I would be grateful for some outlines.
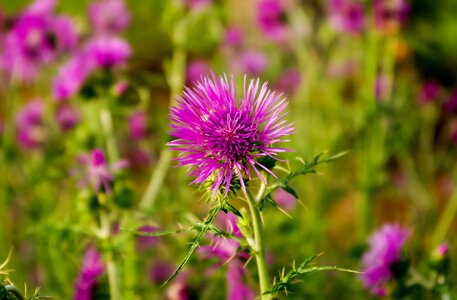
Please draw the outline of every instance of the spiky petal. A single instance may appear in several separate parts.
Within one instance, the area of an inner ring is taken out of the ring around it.
[[[282,138],[290,134],[293,130],[292,124],[283,119],[287,115],[284,111],[288,103],[281,95],[269,90],[266,83],[260,85],[259,79],[247,81],[245,76],[243,94],[240,100],[236,99],[236,90],[233,75],[229,81],[226,76],[217,78],[213,73],[211,77],[203,77],[192,89],[186,88],[181,99],[178,99],[178,105],[172,108],[170,116],[172,129],[171,134],[177,139],[167,144],[180,153],[177,159],[180,166],[189,166],[189,174],[196,177],[193,183],[201,184],[209,179],[213,180],[211,189],[214,197],[221,186],[225,187],[225,196],[228,193],[232,179],[236,177],[240,180],[242,189],[245,190],[243,175],[250,179],[252,170],[264,181],[259,169],[264,170],[272,174],[266,167],[259,163],[258,159],[266,156],[275,158],[278,153],[288,150],[283,148],[272,147],[273,144],[283,141]]]

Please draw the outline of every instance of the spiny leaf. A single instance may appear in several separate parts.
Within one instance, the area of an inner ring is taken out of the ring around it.
[[[219,211],[223,209],[219,206],[214,208],[210,211],[209,215],[201,228],[200,232],[192,243],[190,248],[186,255],[172,275],[162,284],[162,287],[167,285],[169,283],[179,274],[186,264],[195,250],[199,245],[205,234],[207,232],[210,230],[214,230],[215,227],[212,224]]]
[[[275,279],[273,287],[268,291],[263,294],[273,294],[277,293],[281,291],[287,291],[287,287],[292,283],[296,282],[296,277],[308,273],[318,271],[323,271],[332,270],[345,272],[356,273],[361,273],[354,270],[344,268],[340,268],[335,266],[315,266],[309,267],[309,264],[312,263],[315,258],[321,254],[319,254],[307,258],[297,267],[295,266],[295,262],[293,262],[292,269],[284,275],[285,271],[283,268],[278,281]]]
[[[309,162],[299,158],[296,159],[304,165],[300,169],[293,171],[286,171],[287,175],[278,181],[270,185],[267,189],[263,197],[259,202],[258,206],[261,211],[264,208],[266,203],[271,203],[270,199],[273,192],[279,188],[283,188],[287,192],[294,196],[294,197],[298,198],[297,194],[289,185],[289,181],[296,177],[300,175],[304,175],[312,173],[316,173],[314,168],[318,165],[330,162],[339,158],[347,154],[350,151],[344,151],[331,156],[326,156],[327,152],[319,153],[314,159]]]

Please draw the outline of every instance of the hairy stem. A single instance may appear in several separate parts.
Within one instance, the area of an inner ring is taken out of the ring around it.
[[[246,196],[251,214],[252,222],[254,230],[254,234],[253,238],[255,243],[251,246],[253,249],[258,271],[260,289],[261,299],[266,300],[271,299],[271,295],[262,295],[269,290],[270,283],[266,264],[263,237],[263,229],[260,211],[257,204],[258,204],[249,191],[244,194]],[[263,183],[256,198],[261,199],[265,190],[265,186]]]

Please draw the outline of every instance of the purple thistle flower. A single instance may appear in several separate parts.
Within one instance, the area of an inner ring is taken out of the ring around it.
[[[430,80],[431,81],[426,81],[422,86],[420,90],[418,98],[419,102],[419,103],[424,104],[431,102],[436,99],[439,93],[440,89],[439,85],[436,81]]]
[[[91,247],[87,250],[83,260],[79,275],[77,280],[75,284],[75,291],[73,299],[76,300],[89,300],[93,299],[92,294],[93,289],[97,283],[97,279],[105,272],[105,268],[103,263],[99,254],[95,249]]]
[[[44,64],[53,61],[60,53],[71,50],[77,45],[79,38],[74,27],[72,22],[67,17],[61,16],[53,16],[53,12],[55,1],[46,1],[36,2],[22,13],[14,23],[10,31],[6,34],[3,45],[3,50],[0,56],[0,68],[15,79],[26,82],[32,80],[36,77],[40,67]]]
[[[453,91],[455,92],[452,92],[447,100],[447,101],[442,104],[442,109],[443,113],[447,114],[451,114],[457,111],[457,91]]]
[[[156,245],[159,239],[158,237],[150,236],[138,236],[136,245],[138,250],[145,250],[152,247]],[[155,232],[159,229],[158,228],[153,226],[149,226],[145,225],[147,226],[142,226],[139,230],[140,232],[147,233],[151,233]]]
[[[401,251],[405,243],[409,238],[411,234],[410,229],[402,228],[396,224],[385,224],[382,228],[373,234],[371,236],[369,240],[370,248],[363,256],[362,263],[364,272],[360,277],[366,287],[375,295],[382,297],[386,295],[386,284],[392,276],[391,267],[401,259]]]
[[[205,60],[200,59],[196,59],[189,62],[186,69],[186,82],[188,85],[201,79],[203,75],[204,76],[206,76],[211,73],[210,72],[210,68],[208,64]]]
[[[86,58],[85,54],[78,54],[73,57],[59,69],[59,72],[53,83],[53,95],[56,100],[61,101],[65,100],[77,94],[87,78],[94,68],[91,60]]]
[[[233,260],[228,263],[226,276],[227,284],[227,299],[232,300],[247,300],[256,299],[255,295],[252,289],[243,281],[246,276],[246,270],[244,269],[244,265],[241,261],[237,260]]]
[[[105,36],[100,36],[90,40],[86,45],[85,50],[85,54],[87,59],[92,59],[97,67],[105,68],[109,68],[117,66],[123,64],[129,57],[131,53],[131,49],[129,45],[126,41],[122,39],[117,37]]]
[[[279,188],[274,192],[272,196],[273,198],[280,207],[282,207],[287,210],[291,210],[295,207],[297,203],[297,199],[292,195],[281,188]]]
[[[128,10],[123,0],[102,0],[90,4],[88,11],[88,17],[93,30],[95,34],[116,34],[122,32],[128,25],[130,21],[130,15]]]
[[[328,10],[330,22],[336,30],[343,32],[356,33],[363,31],[364,21],[363,7],[361,3],[355,2],[351,0],[330,0],[328,3]]]
[[[180,0],[182,4],[186,6],[190,9],[194,11],[200,11],[205,9],[212,4],[212,0]]]
[[[301,75],[299,70],[294,68],[292,68],[283,72],[278,80],[275,85],[275,89],[283,92],[289,95],[294,95],[300,85],[302,80]]]
[[[374,0],[374,10],[376,26],[380,29],[388,29],[392,26],[396,27],[405,23],[408,17],[410,10],[410,6],[407,0]]]
[[[151,266],[150,271],[150,279],[155,283],[162,283],[169,278],[174,271],[176,267],[170,263],[158,261]]]
[[[240,101],[236,101],[236,88],[232,75],[230,84],[226,76],[217,78],[213,73],[212,77],[205,77],[192,89],[186,87],[182,98],[178,99],[178,106],[172,107],[170,116],[172,130],[170,134],[178,139],[167,144],[181,153],[177,159],[180,166],[188,165],[192,169],[189,174],[196,177],[192,183],[201,184],[208,180],[213,180],[211,189],[214,197],[222,184],[225,188],[225,195],[227,195],[233,178],[236,177],[240,180],[242,189],[245,190],[244,175],[251,179],[251,167],[264,183],[265,177],[259,172],[258,168],[262,169],[273,175],[273,173],[256,160],[265,157],[275,158],[278,153],[287,151],[287,149],[272,147],[272,144],[279,142],[293,131],[293,126],[283,118],[288,114],[282,111],[287,107],[287,99],[281,99],[282,95],[270,91],[265,83],[260,87],[259,80],[250,80],[248,87],[245,76],[243,95]]]
[[[248,50],[241,53],[236,57],[232,63],[235,73],[244,73],[253,76],[259,76],[264,71],[267,66],[268,60],[267,56],[263,53],[256,50]]]
[[[70,130],[76,126],[79,121],[79,114],[76,110],[76,109],[71,106],[67,104],[63,104],[58,106],[55,117],[57,122],[62,130],[62,131],[66,132]]]
[[[80,37],[77,31],[76,32],[76,27],[73,21],[70,17],[61,15],[54,18],[51,25],[51,30],[54,36],[55,41],[56,45],[55,44],[56,49],[62,52],[70,52],[76,49],[79,43],[79,39]]]
[[[99,149],[95,149],[91,152],[90,156],[86,155],[81,155],[78,159],[79,163],[86,166],[86,171],[85,178],[80,181],[80,185],[90,185],[94,188],[95,192],[99,193],[102,189],[106,193],[111,193],[111,184],[113,180],[112,172],[118,169],[127,167],[128,164],[127,161],[123,160],[118,161],[110,165],[106,163],[105,155],[103,151]]]
[[[43,127],[44,103],[40,100],[35,100],[28,103],[18,114],[16,118],[16,135],[18,143],[25,149],[33,149],[37,148],[41,145],[45,138],[46,134],[45,130]]]
[[[242,29],[234,27],[231,27],[226,29],[224,39],[224,45],[226,46],[230,46],[237,47],[241,45],[243,41],[244,37],[244,34]]]
[[[284,41],[287,37],[287,28],[285,22],[285,10],[280,0],[259,0],[257,7],[257,22],[265,36],[270,39],[276,41]]]
[[[140,140],[144,138],[146,135],[146,129],[147,125],[146,114],[143,112],[140,111],[132,113],[129,117],[128,121],[129,131],[129,135],[132,139],[136,140]]]

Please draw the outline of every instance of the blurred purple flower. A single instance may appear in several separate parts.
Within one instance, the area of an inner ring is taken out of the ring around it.
[[[240,53],[239,55],[232,63],[233,67],[237,73],[245,73],[252,76],[259,76],[265,69],[267,65],[268,61],[267,56],[261,52],[254,50],[250,50]]]
[[[30,6],[25,9],[23,13],[26,14],[36,15],[45,16],[51,16],[54,11],[55,7],[57,3],[57,0],[35,0]]]
[[[238,251],[240,244],[235,238],[226,238],[216,235],[211,235],[212,243],[210,246],[203,246],[199,248],[199,251],[209,258],[217,258],[218,262],[209,270],[209,274],[224,264],[227,264],[227,271],[226,275],[227,285],[227,299],[234,300],[249,300],[255,298],[252,290],[244,282],[246,275],[243,260],[249,259],[249,254],[242,251]],[[218,214],[218,223],[221,223],[226,232],[233,234],[236,237],[242,237],[241,233],[236,223],[237,221],[237,216],[232,213],[221,213]]]
[[[442,257],[446,256],[449,252],[449,247],[447,243],[443,243],[439,245],[437,250],[438,254]]]
[[[94,68],[94,66],[91,61],[92,60],[86,58],[85,54],[77,54],[68,61],[68,62],[61,67],[57,76],[53,82],[53,95],[56,100],[61,101],[65,100],[73,96],[78,93],[81,87],[84,83],[87,77]]]
[[[289,95],[294,95],[296,91],[301,83],[301,75],[299,70],[294,68],[292,68],[283,72],[278,80],[275,85],[275,90],[277,90],[285,93]]]
[[[385,75],[380,74],[376,77],[375,86],[375,96],[378,101],[381,100],[383,100],[386,95],[387,83],[387,79],[385,76]]]
[[[65,132],[70,130],[76,126],[79,121],[79,114],[77,110],[73,107],[68,104],[61,104],[57,109],[55,117],[58,124],[61,129],[61,130]]]
[[[133,113],[129,116],[128,122],[129,130],[129,136],[134,140],[139,140],[143,139],[146,135],[146,130],[147,124],[146,115],[144,112],[138,111]]]
[[[385,224],[383,227],[371,235],[369,242],[370,248],[363,256],[362,260],[363,272],[360,277],[366,287],[375,295],[382,297],[386,295],[386,284],[392,276],[391,267],[401,259],[401,251],[405,243],[409,238],[411,234],[410,229],[402,228],[396,224]]]
[[[452,92],[446,102],[444,102],[442,106],[442,110],[445,114],[449,114],[454,113],[457,109],[457,91],[453,91],[455,92]]]
[[[128,82],[124,80],[120,80],[122,81],[117,82],[114,87],[114,93],[116,96],[120,96],[122,95],[128,90],[129,86]]]
[[[55,42],[55,46],[59,51],[66,52],[70,52],[76,49],[79,43],[80,36],[76,29],[76,27],[73,21],[70,17],[66,16],[58,16],[53,19],[51,26],[51,30],[54,35]]]
[[[182,4],[186,6],[190,9],[194,11],[200,11],[205,9],[212,4],[212,0],[180,0]]]
[[[291,210],[295,207],[297,203],[297,199],[292,195],[281,188],[279,188],[273,193],[272,197],[277,204],[281,207],[287,210]]]
[[[16,135],[18,143],[25,149],[34,149],[39,147],[44,140],[46,135],[45,130],[43,126],[44,104],[41,100],[35,100],[28,103],[18,114],[16,118]]]
[[[327,9],[329,14],[330,22],[336,30],[343,32],[358,33],[362,31],[364,26],[364,13],[362,4],[358,2],[351,0],[329,0]]]
[[[200,59],[196,59],[189,62],[186,69],[186,83],[189,85],[199,80],[204,76],[206,76],[210,74],[210,69],[209,64],[204,60]]]
[[[138,236],[136,245],[138,250],[145,250],[152,247],[156,245],[159,239],[158,237],[150,236]],[[155,232],[159,229],[158,228],[153,226],[142,226],[139,230],[140,232],[147,233],[151,233]]]
[[[407,0],[374,0],[374,11],[376,26],[380,29],[388,29],[392,25],[396,27],[405,23],[408,17],[410,10],[410,6]]]
[[[173,272],[174,272],[175,268],[176,267],[171,264],[166,262],[157,261],[159,262],[154,263],[150,269],[150,277],[153,283],[161,284],[170,277]]]
[[[244,38],[244,34],[242,29],[234,27],[230,27],[226,29],[224,39],[224,45],[227,46],[237,47],[241,45],[243,41]]]
[[[270,39],[275,41],[282,42],[287,38],[287,28],[285,20],[285,10],[280,0],[260,0],[257,5],[257,22],[265,36]]]
[[[227,300],[249,300],[257,298],[252,289],[244,282],[246,275],[246,271],[244,268],[244,263],[238,260],[231,260],[227,266],[226,281],[227,279]]]
[[[88,16],[92,29],[95,34],[116,34],[122,32],[128,25],[130,21],[130,15],[128,10],[123,0],[102,0],[100,1],[92,2],[88,9]]]
[[[118,161],[110,165],[106,163],[105,155],[103,151],[99,149],[93,149],[90,155],[82,155],[78,157],[78,162],[86,167],[86,173],[83,178],[80,182],[80,184],[86,186],[90,184],[94,189],[96,193],[98,193],[103,190],[106,193],[111,194],[111,186],[113,179],[112,172],[121,168],[125,168],[128,164],[127,161],[123,160]]]
[[[90,247],[86,252],[85,257],[84,257],[78,278],[75,284],[75,293],[73,299],[76,300],[89,300],[93,299],[92,292],[97,283],[97,279],[105,272],[105,268],[100,256],[96,249]]]
[[[109,68],[117,66],[123,64],[130,57],[131,53],[131,49],[129,44],[124,40],[118,37],[104,36],[100,36],[89,40],[85,47],[85,54],[87,59],[92,59],[97,67],[105,68]]]
[[[428,103],[436,99],[439,93],[440,89],[440,88],[437,82],[432,80],[431,80],[424,82],[420,90],[418,98],[419,102],[419,103],[424,104]]]
[[[197,177],[192,183],[203,183],[209,179],[214,181],[211,187],[214,196],[218,192],[221,185],[225,186],[225,196],[229,191],[232,179],[236,176],[240,181],[242,190],[245,190],[245,184],[242,177],[244,172],[250,179],[252,170],[265,182],[263,175],[258,171],[259,167],[271,173],[268,169],[256,160],[265,156],[274,157],[279,153],[288,149],[272,147],[272,144],[279,142],[293,131],[292,125],[284,120],[285,113],[283,111],[287,106],[287,100],[269,90],[265,82],[260,88],[259,80],[250,80],[249,85],[245,76],[243,95],[239,101],[235,98],[236,88],[233,76],[230,81],[225,76],[217,78],[213,73],[212,77],[205,77],[192,89],[186,87],[182,98],[178,99],[178,105],[172,108],[170,116],[172,130],[170,134],[177,139],[167,144],[174,150],[180,151],[180,155],[177,159],[180,166],[188,165],[192,170],[189,174]]]
[[[3,42],[3,50],[0,56],[0,68],[15,79],[25,82],[33,80],[37,75],[38,71],[41,66],[54,60],[60,53],[71,50],[77,45],[79,37],[72,23],[67,17],[61,16],[53,16],[52,11],[54,7],[55,1],[38,1],[21,14],[14,23],[11,29],[6,35]]]

